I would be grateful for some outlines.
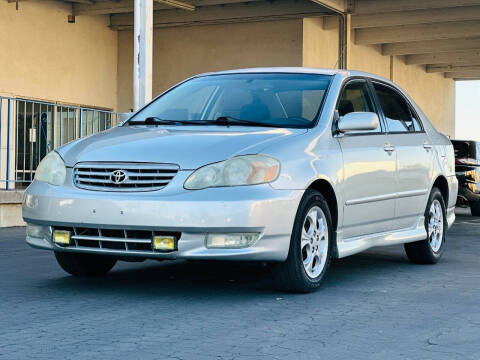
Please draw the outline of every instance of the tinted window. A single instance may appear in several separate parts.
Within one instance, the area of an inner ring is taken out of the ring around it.
[[[414,131],[417,132],[423,131],[423,130],[420,124],[421,124],[420,120],[417,117],[411,107],[409,107],[412,120],[413,124]]]
[[[407,103],[401,95],[391,88],[374,82],[374,87],[385,117],[388,129],[391,132],[409,132],[422,131],[418,121],[410,110],[410,109]]]
[[[343,116],[351,112],[375,112],[375,110],[372,99],[367,82],[364,80],[352,80],[345,85],[340,96],[337,104],[337,108],[339,116]],[[372,132],[382,132],[380,126]],[[371,132],[373,131],[366,131]]]
[[[198,77],[187,81],[174,88],[157,99],[130,119],[129,122],[143,121],[146,117],[156,117],[167,120],[187,120],[191,121],[204,120],[215,120],[221,117],[231,117],[237,119],[254,121],[281,127],[310,127],[316,119],[326,92],[332,76],[313,74],[251,73],[249,74],[235,74],[213,75]]]

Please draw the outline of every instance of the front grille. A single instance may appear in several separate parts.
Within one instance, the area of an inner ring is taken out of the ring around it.
[[[161,189],[167,185],[177,173],[179,168],[177,165],[171,164],[137,163],[95,163],[80,163],[75,166],[73,172],[73,181],[75,185],[80,188],[89,190],[114,191],[151,191]]]
[[[157,253],[160,251],[154,251],[152,247],[152,240],[153,236],[174,236],[177,242],[182,233],[176,232],[168,232],[153,230],[119,229],[92,228],[80,227],[56,227],[52,230],[65,230],[70,232],[72,243],[65,248],[75,248],[81,250],[94,250],[107,252],[111,250],[125,252],[126,255],[131,254],[140,254],[148,255],[153,253]]]

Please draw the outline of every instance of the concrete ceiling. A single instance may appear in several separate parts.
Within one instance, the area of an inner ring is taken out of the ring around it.
[[[160,27],[233,22],[246,22],[270,19],[295,18],[310,16],[327,16],[340,12],[351,15],[350,22],[354,43],[361,45],[379,45],[384,56],[405,56],[406,63],[425,65],[426,72],[443,72],[445,77],[459,80],[472,79],[480,79],[480,0],[295,0],[250,0],[246,2],[242,0],[154,0],[154,27]],[[133,28],[133,0],[68,0],[72,3],[73,15],[110,14],[112,28],[121,30]]]
[[[480,79],[480,0],[357,0],[352,3],[353,7],[349,9],[352,14],[351,18],[354,40],[356,44],[379,44],[382,50],[382,54],[387,56],[398,55],[403,55],[407,64],[417,64],[426,65],[426,72],[442,72],[446,77],[460,80],[475,79]]]

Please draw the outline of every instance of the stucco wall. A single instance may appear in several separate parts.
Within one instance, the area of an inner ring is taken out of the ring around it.
[[[455,84],[454,80],[445,78],[442,73],[425,73],[425,66],[411,65],[406,65],[403,57],[393,57],[393,80],[400,86],[408,92],[433,123],[438,130],[454,139],[455,135]]]
[[[154,29],[153,92],[154,96],[186,77],[202,72],[245,67],[270,66],[302,66],[331,68],[337,65],[338,53],[338,29],[332,28],[325,31],[322,27],[324,21],[320,18],[306,18],[302,20],[286,20],[265,22]],[[369,72],[391,79],[397,83],[410,94],[439,130],[454,137],[454,81],[437,74],[428,74],[422,66],[405,65],[403,57],[382,56],[380,46],[355,45],[352,33],[348,33],[347,68]],[[128,111],[132,105],[132,63],[133,41],[131,31],[119,31],[118,36],[118,110]]]
[[[283,20],[262,22],[167,28],[154,29],[153,60],[153,97],[169,87],[189,76],[204,72],[238,68],[266,66],[302,66],[302,20]],[[120,111],[128,111],[132,106],[132,72],[133,36],[131,31],[119,31],[118,36],[118,107]]]
[[[381,56],[381,47],[377,45],[355,45],[354,32],[348,32],[347,37],[347,69],[366,71],[392,80],[405,90],[417,103],[430,119],[437,129],[453,138],[455,134],[454,110],[455,106],[454,80],[444,78],[441,74],[431,73],[426,73],[424,66],[412,65],[406,65],[403,57]],[[303,66],[324,67],[332,67],[336,62],[338,51],[338,29],[324,30],[322,26],[322,20],[318,18],[303,19]]]
[[[454,80],[444,78],[442,74],[432,73],[427,73],[424,66],[412,65],[406,65],[403,56],[390,57],[381,55],[379,47],[373,46],[359,46],[351,44],[348,55],[348,68],[370,72],[392,80],[406,91],[422,109],[437,129],[453,138],[455,135],[455,120],[454,107],[455,101],[454,84]]]
[[[334,29],[324,30],[322,29],[323,23],[323,18],[305,18],[303,21],[303,43],[302,54],[303,60],[302,64],[306,67],[310,67],[331,68],[338,67],[338,47],[339,37],[338,28]]]
[[[81,16],[76,18],[76,23],[68,24],[67,17],[71,12],[71,5],[56,1],[44,0],[40,1],[19,1],[19,11],[15,10],[15,4],[0,0],[0,34],[2,34],[0,45],[0,95],[17,96],[108,108],[116,108],[117,54],[117,32],[108,29],[108,16]]]

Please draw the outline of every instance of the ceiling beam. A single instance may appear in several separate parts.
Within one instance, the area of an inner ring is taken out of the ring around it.
[[[185,10],[189,11],[193,11],[195,10],[195,6],[191,4],[182,1],[176,0],[154,0],[154,2],[158,3],[171,7]]]
[[[480,0],[397,0],[393,1],[379,0],[356,0],[354,7],[354,14],[368,14],[388,12],[399,11],[405,11],[427,9],[443,8],[465,6],[480,5]]]
[[[424,64],[455,64],[460,65],[462,64],[467,65],[480,64],[480,50],[466,50],[468,51],[446,52],[430,54],[422,54],[406,55],[405,60],[406,64]]]
[[[98,1],[93,5],[77,4],[73,4],[73,14],[78,16],[81,15],[115,14],[122,13],[133,13],[133,0],[109,0],[105,1]],[[245,2],[245,0],[199,0],[190,3],[196,7],[205,6],[212,6],[224,4],[231,4]],[[171,8],[171,6],[167,6],[158,2],[154,2],[154,10],[162,10]],[[249,2],[263,1],[265,0],[249,0]],[[186,3],[186,1],[181,1]]]
[[[448,39],[424,41],[417,41],[396,43],[384,44],[382,46],[382,54],[388,56],[395,55],[421,54],[439,52],[445,52],[463,50],[480,49],[480,37],[476,37],[474,38],[468,38]]]
[[[353,15],[351,20],[352,28],[356,29],[389,26],[404,25],[423,24],[439,22],[475,20],[480,20],[480,5],[478,6],[472,6],[449,8],[443,8],[423,10],[404,11],[404,12],[399,11],[382,14],[375,14]]]
[[[312,0],[312,1],[329,9],[338,12],[345,12],[346,10],[347,5],[347,1],[345,0]]]
[[[82,15],[98,15],[102,14],[123,13],[133,12],[133,0],[110,0],[108,1],[97,1],[94,5],[78,4],[73,4],[73,15],[79,16]],[[170,7],[168,7],[162,4],[154,3],[154,10],[166,9]]]
[[[460,79],[472,79],[472,80],[476,79],[480,79],[480,71],[475,71],[477,72],[448,72],[444,74],[445,78]]]
[[[155,11],[153,18],[154,27],[166,27],[192,25],[257,21],[268,19],[275,19],[298,18],[309,16],[322,16],[327,15],[327,10],[310,1],[299,1],[293,8],[291,0],[278,0],[272,3],[268,2],[245,3],[222,6],[199,7],[193,12],[170,10]],[[133,24],[133,16],[130,14],[113,14],[110,19],[112,28],[119,30],[128,30],[132,28]]]
[[[92,5],[96,3],[94,0],[65,0],[65,2],[79,3],[83,4]]]
[[[458,38],[464,38],[470,36],[480,36],[480,20],[469,20],[471,21],[451,22],[442,22],[430,24],[407,25],[363,29],[355,29],[355,44],[375,44],[430,40]]]
[[[480,65],[460,66],[448,64],[440,64],[438,65],[427,65],[426,70],[427,73],[444,72],[466,72],[475,71],[480,72]]]
[[[452,80],[459,81],[467,81],[476,80],[480,80],[480,78],[456,78]]]

